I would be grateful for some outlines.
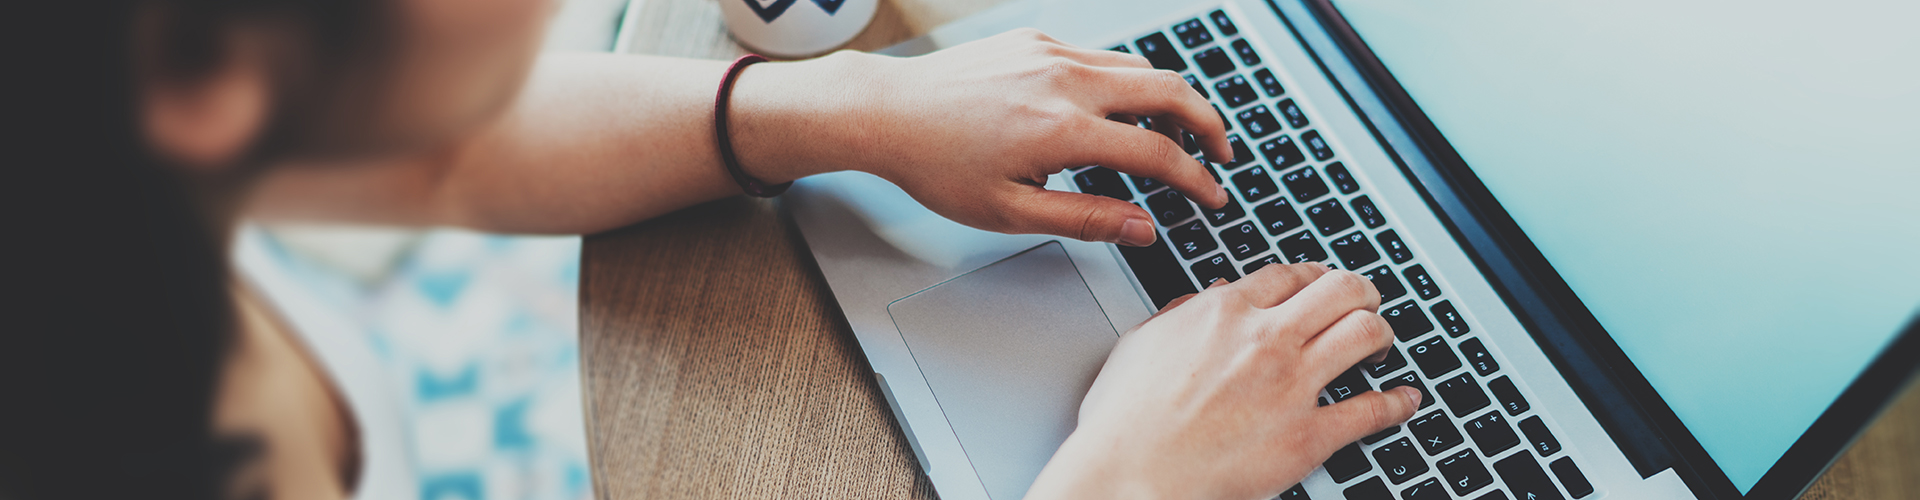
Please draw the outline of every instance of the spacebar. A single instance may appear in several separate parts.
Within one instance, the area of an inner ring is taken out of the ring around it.
[[[1197,291],[1192,281],[1186,274],[1163,238],[1146,247],[1132,247],[1118,244],[1119,250],[1137,279],[1157,308],[1161,308],[1174,299]]]

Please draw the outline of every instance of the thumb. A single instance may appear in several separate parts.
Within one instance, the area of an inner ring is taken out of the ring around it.
[[[1330,453],[1340,447],[1392,426],[1400,424],[1411,418],[1420,405],[1421,393],[1415,388],[1402,386],[1383,392],[1370,391],[1336,404],[1321,408],[1322,428],[1328,432],[1320,433],[1330,441],[1322,443],[1324,450]]]
[[[1135,246],[1145,246],[1156,242],[1157,235],[1148,213],[1136,205],[1104,196],[1049,190],[1035,186],[1030,191],[1015,195],[1015,199],[1003,208],[1011,227],[1006,228],[1008,232],[1053,234],[1088,241],[1107,242]]]

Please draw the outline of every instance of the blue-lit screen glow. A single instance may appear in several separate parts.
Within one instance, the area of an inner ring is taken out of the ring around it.
[[[1337,6],[1743,493],[1752,487],[1911,317],[1920,298],[1920,130],[1920,2],[1623,0],[1595,2],[1504,0],[1336,0]]]

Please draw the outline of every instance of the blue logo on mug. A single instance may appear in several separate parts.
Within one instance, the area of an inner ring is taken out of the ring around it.
[[[760,0],[743,0],[750,8],[756,14],[766,23],[770,23],[779,17],[794,4],[797,0],[774,0],[763,7]],[[830,15],[835,14],[845,0],[810,0]]]

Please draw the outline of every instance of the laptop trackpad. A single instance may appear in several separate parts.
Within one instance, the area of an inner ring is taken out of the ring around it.
[[[888,310],[964,450],[992,499],[1004,500],[1020,499],[1055,450],[1075,427],[1078,405],[1119,337],[1060,243],[1051,241],[890,304]]]

